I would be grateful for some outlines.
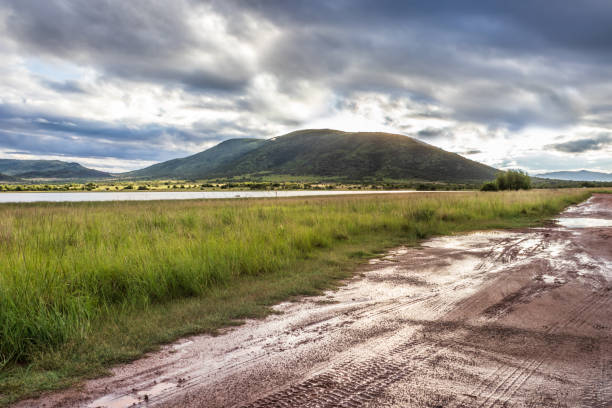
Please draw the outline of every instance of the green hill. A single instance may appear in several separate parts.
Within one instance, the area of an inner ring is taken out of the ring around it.
[[[122,176],[132,178],[155,179],[164,179],[168,178],[173,179],[206,178],[208,174],[211,174],[215,169],[232,162],[247,153],[265,144],[266,140],[260,139],[245,138],[241,139],[231,139],[223,142],[209,149],[191,156],[172,160],[156,164],[140,170],[122,174]]]
[[[0,173],[0,182],[9,182],[18,181],[19,179],[15,177],[9,176],[5,174]]]
[[[241,139],[229,140],[197,155],[158,164],[145,169],[126,174],[136,177],[151,178],[189,178],[200,179],[246,175],[297,176],[314,176],[340,180],[356,180],[370,178],[386,178],[390,179],[463,182],[488,180],[495,177],[497,170],[403,135],[383,133],[360,132],[352,133],[326,129],[297,131],[286,135],[266,140],[252,139]]]
[[[87,168],[77,163],[54,160],[28,160],[0,159],[0,173],[10,176],[17,177],[23,179],[100,179],[112,177],[111,174],[104,172]]]

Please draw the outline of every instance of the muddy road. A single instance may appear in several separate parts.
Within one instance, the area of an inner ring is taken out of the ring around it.
[[[536,407],[612,407],[612,195],[596,195],[588,201],[565,211],[553,226],[516,231],[494,231],[431,239],[418,248],[399,248],[361,268],[357,276],[336,291],[275,307],[281,313],[237,327],[218,337],[198,336],[184,339],[134,363],[113,369],[114,376],[87,382],[82,388],[21,403],[17,406],[145,407]]]

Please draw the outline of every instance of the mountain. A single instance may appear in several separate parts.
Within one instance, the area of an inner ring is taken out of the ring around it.
[[[595,181],[612,182],[612,173],[595,172],[584,170],[579,171],[563,171],[546,173],[542,174],[538,174],[537,177],[542,178],[554,179],[561,180],[584,181]]]
[[[182,159],[161,163],[127,175],[148,178],[192,178],[197,179],[216,178],[246,175],[272,175],[315,176],[341,180],[355,180],[367,178],[463,182],[488,180],[494,178],[497,170],[406,136],[395,134],[367,132],[345,132],[327,129],[297,131],[267,140],[253,139],[239,139],[229,140],[201,153]]]
[[[7,182],[18,181],[19,179],[15,177],[0,173],[0,182]]]
[[[209,149],[191,156],[172,160],[156,164],[140,170],[122,174],[124,176],[131,178],[162,179],[169,178],[187,179],[192,178],[203,178],[217,168],[232,162],[241,156],[267,143],[263,139],[244,138],[240,139],[231,139],[223,142]]]
[[[67,162],[56,160],[26,160],[0,159],[0,173],[24,179],[100,179],[112,177],[112,175],[108,173],[87,168],[77,163]]]

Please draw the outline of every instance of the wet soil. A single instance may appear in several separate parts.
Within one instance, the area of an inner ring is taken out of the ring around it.
[[[497,231],[436,238],[423,243],[420,248],[400,248],[372,261],[342,287],[318,297],[277,305],[278,314],[231,329],[219,336],[195,336],[180,341],[131,364],[115,368],[112,376],[87,382],[82,388],[19,403],[19,407],[43,406],[54,407],[310,407],[612,407],[612,195],[596,195],[583,204],[568,209],[551,226],[518,231]]]

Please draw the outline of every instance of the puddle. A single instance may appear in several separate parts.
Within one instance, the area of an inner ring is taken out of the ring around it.
[[[543,282],[550,285],[555,284],[561,284],[565,283],[565,279],[550,275],[545,274],[540,276]]]
[[[177,383],[165,382],[159,382],[148,389],[137,392],[138,398],[132,395],[124,395],[122,396],[114,394],[107,395],[96,400],[87,406],[89,408],[123,408],[132,407],[144,401],[147,401],[149,398],[158,396],[169,390],[177,387]]]
[[[177,384],[168,382],[160,382],[155,385],[149,389],[147,390],[139,391],[138,394],[139,395],[143,397],[147,396],[148,397],[152,397],[157,396],[162,394],[166,391],[170,389],[176,388]]]
[[[193,344],[194,342],[190,340],[189,340],[173,345],[172,348],[175,352],[182,349]]]
[[[111,395],[107,395],[93,402],[86,407],[91,408],[125,408],[130,407],[140,402],[140,400],[134,397],[129,395],[121,396]]]
[[[608,227],[612,227],[612,220],[608,219],[594,218],[558,218],[556,220],[559,225],[568,228],[587,228]]]

